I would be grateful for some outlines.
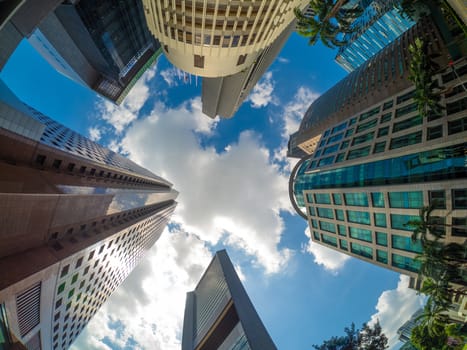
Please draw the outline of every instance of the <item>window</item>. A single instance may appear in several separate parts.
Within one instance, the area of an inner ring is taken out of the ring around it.
[[[387,234],[382,232],[376,232],[376,244],[387,247]]]
[[[84,174],[86,170],[86,166],[81,166],[79,172],[82,174]]]
[[[194,66],[200,68],[204,68],[204,56],[198,55],[194,55]]]
[[[321,217],[325,218],[334,219],[333,211],[332,209],[324,208],[317,208],[318,216]]]
[[[77,281],[78,277],[78,273],[76,273],[72,278],[71,284],[73,284]]]
[[[399,104],[409,100],[415,95],[415,90],[413,90],[403,95],[397,97],[397,104]]]
[[[467,130],[467,117],[463,117],[465,118],[458,119],[451,122],[448,122],[448,133],[449,135],[459,133]]]
[[[375,226],[380,227],[385,227],[387,226],[386,219],[386,214],[384,213],[374,213]]]
[[[383,193],[379,192],[372,192],[371,195],[373,206],[373,207],[377,207],[381,208],[384,207],[384,198]]]
[[[377,255],[376,257],[378,262],[380,262],[386,264],[388,263],[388,253],[386,251],[382,251],[377,249],[376,251]]]
[[[452,220],[452,236],[456,236],[467,237],[467,218],[463,217],[453,217]]]
[[[420,217],[418,216],[408,215],[394,214],[390,214],[391,222],[391,228],[396,229],[408,231],[413,231],[414,228],[407,223],[410,221],[420,221]]]
[[[337,247],[337,239],[338,238],[334,237],[324,234],[321,235],[322,239],[322,242],[329,245],[336,247]]]
[[[62,304],[62,299],[61,298],[57,300],[55,306],[56,309],[60,307]]]
[[[361,224],[370,225],[370,216],[368,212],[355,211],[351,210],[347,210],[347,217],[349,222],[357,223]]]
[[[334,157],[335,156],[328,156],[330,157],[323,158],[318,162],[318,166],[323,166],[328,165],[333,163]]]
[[[71,289],[68,294],[68,299],[70,299],[73,295],[74,293],[74,289]]]
[[[344,122],[339,125],[332,128],[331,133],[332,134],[334,134],[345,129],[347,125],[347,122]]]
[[[368,146],[349,151],[347,156],[347,160],[355,159],[369,155],[371,147],[372,146]]]
[[[350,142],[351,141],[347,140],[343,142],[342,141],[340,148],[341,150],[347,148],[349,146]]]
[[[367,119],[380,112],[380,108],[379,106],[367,112],[361,114],[359,118],[359,121],[362,121]]]
[[[381,117],[380,124],[385,123],[391,120],[392,114],[393,113],[385,113],[387,114],[383,114]]]
[[[370,132],[366,134],[365,134],[355,137],[352,141],[352,145],[356,145],[359,144],[372,140],[374,136],[374,132]]]
[[[363,123],[357,126],[356,133],[358,133],[374,127],[377,125],[378,121],[377,119],[374,119],[367,122]]]
[[[313,231],[313,235],[314,239],[318,240],[319,241],[320,241],[320,237],[318,232],[317,231]]]
[[[388,110],[386,109],[392,108],[393,104],[393,103],[392,99],[391,101],[385,102],[383,106],[383,110]]]
[[[335,224],[324,221],[319,221],[319,225],[321,230],[333,233],[336,233],[336,228]]]
[[[330,195],[326,193],[322,193],[320,194],[315,194],[315,203],[320,204],[331,204]]]
[[[243,54],[245,55],[240,55],[237,62],[237,66],[244,64],[246,60],[247,56],[247,54]]]
[[[417,111],[418,107],[417,103],[412,103],[408,105],[397,109],[396,108],[395,117],[396,118],[398,118],[407,114]]]
[[[343,236],[347,236],[347,231],[346,226],[342,225],[338,225],[338,231],[339,235]]]
[[[354,133],[354,129],[353,128],[348,130],[347,130],[345,134],[345,137],[349,137],[350,136]]]
[[[65,287],[65,283],[66,284],[64,281],[63,283],[59,285],[57,292],[57,294],[59,294],[64,291]]]
[[[53,168],[58,169],[59,169],[62,162],[62,160],[59,160],[55,159],[52,165]]]
[[[344,133],[340,133],[338,134],[337,134],[328,138],[327,143],[328,144],[336,142],[342,139],[344,135]]]
[[[380,153],[385,151],[386,141],[382,141],[384,142],[375,143],[374,150],[373,148],[373,153]]]
[[[370,230],[352,227],[349,227],[349,233],[350,237],[356,239],[368,242],[372,242],[372,233]]]
[[[346,250],[347,252],[348,248],[348,242],[345,240],[341,239],[339,240],[340,244],[340,248],[343,250]]]
[[[317,220],[313,219],[311,221],[312,227],[318,229],[318,225]]]
[[[310,217],[311,216],[316,216],[315,210],[314,207],[308,207]]]
[[[352,118],[349,122],[349,126],[350,126],[355,124],[357,120],[356,118]]]
[[[420,262],[418,262],[414,260],[409,257],[396,254],[392,254],[392,266],[405,270],[413,272],[418,272],[420,268]]]
[[[444,209],[446,208],[446,204],[445,191],[443,190],[438,190],[436,191],[429,191],[429,198],[430,204],[434,206],[434,208]]]
[[[418,115],[404,120],[400,122],[394,123],[393,128],[393,133],[411,128],[411,127],[422,124],[423,119],[422,116]]]
[[[427,128],[427,140],[430,140],[439,138],[443,136],[443,129],[442,125],[437,125],[439,126],[431,127]]]
[[[351,252],[357,255],[367,258],[372,259],[373,257],[373,255],[372,248],[356,243],[351,243]]]
[[[322,154],[324,155],[328,154],[333,153],[338,150],[339,146],[339,144],[335,144],[335,145],[328,147],[324,149]]]
[[[345,193],[344,196],[345,201],[346,205],[351,206],[363,206],[368,207],[368,201],[367,194],[363,192],[359,192],[357,193]]]
[[[423,191],[412,191],[410,192],[388,192],[389,199],[389,203],[391,208],[411,208],[418,209],[423,207]]]
[[[61,273],[60,277],[62,278],[62,277],[66,276],[69,270],[69,265],[67,265],[63,267]]]
[[[452,205],[453,209],[467,209],[467,189],[455,189],[457,190],[452,190]]]
[[[341,221],[345,221],[345,218],[343,210],[338,209],[336,210],[335,211],[336,215],[336,219]]]
[[[340,153],[336,156],[335,163],[337,163],[343,161],[345,158],[345,153]]]
[[[83,260],[83,257],[81,257],[77,260],[75,268],[79,268],[82,264]]]
[[[449,117],[449,115],[457,113],[463,111],[467,109],[467,97],[465,97],[463,98],[451,103],[447,103],[446,106],[446,113]],[[467,120],[467,116],[466,118],[462,118],[465,120]]]
[[[395,149],[415,144],[420,143],[422,139],[422,131],[418,131],[418,132],[413,133],[396,138],[391,139],[390,145],[389,149]]]
[[[334,204],[339,205],[343,204],[342,203],[342,198],[341,194],[333,193],[335,194],[332,194],[333,199],[334,203]]]
[[[306,194],[306,198],[308,203],[313,203],[313,198],[312,194],[308,194],[310,193]]]
[[[377,137],[380,137],[388,135],[389,131],[389,127],[387,127],[389,126],[378,129],[378,132]]]

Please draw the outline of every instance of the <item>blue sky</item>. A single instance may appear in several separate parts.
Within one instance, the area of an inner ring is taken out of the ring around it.
[[[333,60],[335,52],[320,45],[309,47],[306,40],[294,34],[276,60],[234,117],[228,120],[212,120],[201,114],[200,89],[201,79],[186,82],[164,57],[144,75],[121,106],[117,107],[96,96],[94,92],[71,81],[56,72],[25,42],[20,45],[0,76],[21,99],[50,117],[112,149],[122,152],[149,169],[171,181],[179,192],[178,205],[170,226],[140,265],[106,303],[73,345],[72,349],[180,349],[180,343],[185,293],[193,289],[216,249],[227,249],[259,314],[279,349],[304,350],[334,335],[339,335],[353,321],[359,328],[363,322],[379,319],[390,340],[392,350],[401,346],[395,340],[395,331],[422,303],[421,298],[407,288],[407,278],[309,242],[305,221],[293,213],[287,194],[288,173],[294,162],[285,158],[286,136],[297,129],[302,115],[311,102],[347,74]]]

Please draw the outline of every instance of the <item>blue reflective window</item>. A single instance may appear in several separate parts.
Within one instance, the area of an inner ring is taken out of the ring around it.
[[[339,146],[339,144],[335,144],[329,147],[327,147],[324,149],[322,154],[324,155],[328,154],[333,153],[338,150]]]
[[[317,208],[318,216],[321,217],[325,218],[334,219],[333,211],[332,209],[324,208]]]
[[[379,192],[373,192],[372,194],[371,192],[372,202],[374,207],[384,207],[384,198],[383,193]]]
[[[334,156],[330,156],[328,157],[322,158],[320,161],[319,159],[318,166],[323,166],[332,164],[334,159]]]
[[[367,146],[360,148],[349,151],[347,156],[347,160],[355,159],[358,158],[366,156],[370,154],[371,146]]]
[[[341,194],[334,193],[333,195],[332,193],[334,204],[339,205],[343,204],[342,203],[342,198]]]
[[[370,216],[368,212],[355,211],[351,210],[347,210],[347,217],[349,222],[358,223],[368,225],[370,225]]]
[[[351,243],[351,252],[357,255],[371,259],[373,258],[373,253],[372,248],[356,243]]]
[[[336,233],[336,228],[335,224],[324,221],[319,221],[319,225],[321,230],[333,233]]]
[[[356,239],[368,242],[372,242],[372,233],[370,230],[352,227],[349,227],[349,233],[350,237]]]
[[[413,227],[406,225],[410,221],[419,221],[420,217],[419,216],[407,215],[396,214],[392,214],[390,215],[391,219],[391,228],[396,229],[408,231],[413,231]]]
[[[386,227],[387,225],[386,218],[386,214],[384,213],[374,213],[375,226],[380,227]]]
[[[418,209],[423,207],[423,191],[409,191],[407,192],[390,192],[388,193],[390,208],[411,208]]]
[[[378,249],[376,250],[377,256],[377,261],[382,263],[387,264],[388,262],[388,253],[386,251],[378,250]]]
[[[422,246],[419,240],[415,242],[412,241],[411,237],[407,237],[393,234],[391,235],[392,247],[393,248],[410,252],[419,253],[421,253],[423,250]]]
[[[337,126],[332,129],[331,134],[332,134],[336,133],[345,129],[347,125],[347,122],[345,122],[341,123],[341,124]]]
[[[345,158],[345,153],[340,153],[336,156],[335,163],[337,163],[343,161]]]
[[[327,193],[317,193],[319,194],[315,194],[315,202],[318,204],[331,204],[330,195]]]
[[[339,133],[341,134],[337,134],[328,138],[327,143],[328,144],[336,142],[342,139],[344,135],[344,133]]]
[[[322,234],[322,242],[332,246],[337,247],[337,239],[338,238],[334,237],[324,234]]]
[[[367,194],[363,192],[359,192],[357,193],[345,193],[344,196],[345,201],[346,205],[351,206],[363,206],[368,207],[368,201]]]
[[[418,262],[414,260],[409,257],[403,256],[396,254],[392,254],[392,266],[409,271],[414,272],[418,272],[420,268],[420,262]]]
[[[410,134],[395,138],[391,138],[389,149],[396,149],[400,148],[419,143],[422,141],[422,131],[418,131]]]
[[[336,215],[336,219],[341,221],[345,221],[345,218],[343,210],[337,209],[336,211],[335,209]]]
[[[386,247],[388,242],[387,239],[387,234],[382,232],[376,232],[376,244]]]

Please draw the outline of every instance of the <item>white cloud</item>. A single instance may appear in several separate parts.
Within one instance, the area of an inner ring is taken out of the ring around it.
[[[379,320],[381,326],[389,341],[389,349],[395,349],[398,342],[397,329],[412,316],[412,314],[424,305],[425,299],[423,296],[417,295],[416,291],[408,288],[409,281],[409,277],[404,275],[400,275],[400,279],[396,288],[396,289],[384,291],[379,298],[376,307],[377,312],[371,316],[370,324],[372,324]]]
[[[290,62],[290,60],[284,57],[279,56],[278,58],[277,58],[280,63],[286,64]]]
[[[88,130],[89,137],[91,140],[96,142],[100,140],[102,135],[102,133],[100,129],[99,128],[95,126],[96,127],[90,127]]]
[[[185,230],[196,234],[202,239],[214,244],[223,241],[236,247],[255,257],[257,262],[265,268],[268,273],[278,272],[288,259],[290,252],[276,249],[284,226],[283,221],[279,214],[281,210],[290,210],[287,188],[287,176],[281,173],[275,164],[271,164],[269,151],[257,141],[258,136],[248,130],[240,135],[238,141],[227,146],[228,151],[219,154],[213,147],[202,148],[198,133],[209,134],[213,132],[217,122],[205,117],[202,113],[199,98],[185,103],[173,109],[168,109],[158,103],[149,117],[136,121],[128,130],[121,143],[122,149],[134,160],[171,181],[179,192],[179,205],[173,219],[182,225]]]
[[[266,72],[263,76],[259,82],[255,86],[247,99],[250,101],[253,108],[257,108],[266,107],[269,103],[274,102],[273,99],[274,82],[272,78],[272,72]]]
[[[186,292],[193,290],[212,257],[204,243],[194,236],[178,231],[170,234],[167,228],[144,260],[132,273],[123,284],[109,299],[90,322],[83,333],[70,349],[107,350],[111,348],[103,343],[104,338],[116,346],[112,348],[123,349],[127,345],[132,344],[131,349],[160,350],[179,350],[183,320]]]
[[[314,262],[319,265],[321,265],[327,270],[334,274],[337,274],[339,270],[343,268],[347,260],[349,260],[350,256],[331,249],[316,243],[312,242],[310,234],[310,230],[308,226],[305,231],[305,235],[309,238],[308,244],[304,247],[306,252],[311,253],[314,257]]]
[[[180,73],[177,68],[173,67],[170,67],[160,72],[161,75],[165,82],[171,87],[177,86],[178,84],[178,77]]]

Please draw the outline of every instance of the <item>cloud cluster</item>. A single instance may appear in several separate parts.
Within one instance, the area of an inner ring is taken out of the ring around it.
[[[168,232],[167,228],[155,245],[149,252],[144,260],[133,271],[124,283],[108,300],[90,322],[83,333],[71,348],[72,350],[85,349],[99,350],[118,349],[139,349],[151,350],[155,349],[174,350],[179,350],[183,320],[185,296],[187,291],[193,290],[212,257],[209,251],[203,242],[193,235],[188,235],[180,231]]]
[[[398,338],[397,331],[399,327],[411,317],[413,313],[423,306],[425,302],[425,297],[418,295],[416,291],[408,288],[409,280],[409,276],[401,275],[398,283],[396,289],[384,291],[379,298],[376,307],[377,312],[372,315],[369,323],[372,324],[379,320],[381,326],[389,341],[388,345],[391,350],[398,342]]]
[[[274,102],[274,97],[273,93],[274,89],[274,82],[272,78],[272,72],[266,72],[261,79],[255,86],[252,90],[247,100],[250,101],[253,108],[257,108],[266,107],[269,103]]]
[[[347,260],[349,260],[350,256],[344,254],[321,245],[313,242],[311,239],[310,230],[308,226],[305,231],[305,235],[309,238],[309,241],[304,248],[304,251],[313,255],[315,263],[324,267],[325,269],[334,274],[337,274],[339,270],[343,268]]]

